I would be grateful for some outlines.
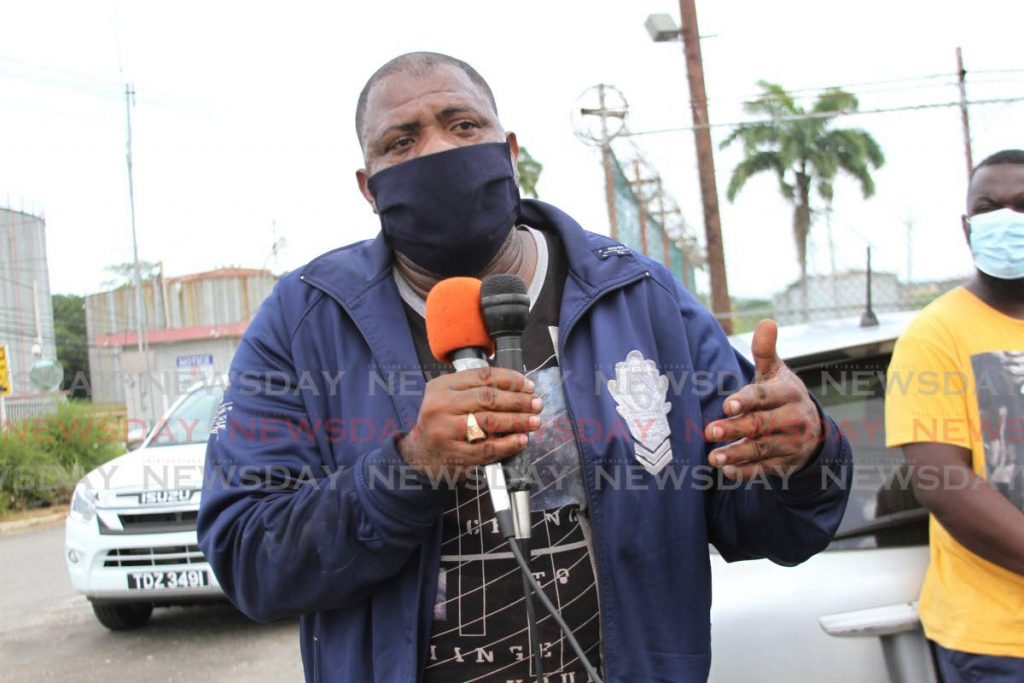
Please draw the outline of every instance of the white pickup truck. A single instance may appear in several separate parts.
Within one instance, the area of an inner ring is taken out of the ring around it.
[[[125,454],[90,472],[75,488],[65,530],[65,561],[74,588],[88,597],[98,620],[113,631],[134,628],[146,624],[155,606],[180,605],[224,597],[214,575],[197,545],[196,522],[202,486],[205,450],[210,425],[224,392],[221,386],[199,386],[177,400],[137,450]]]

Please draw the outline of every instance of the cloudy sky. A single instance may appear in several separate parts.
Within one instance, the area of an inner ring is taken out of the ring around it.
[[[125,149],[124,82],[135,84],[134,151],[137,218],[141,259],[164,262],[169,276],[229,265],[291,269],[328,249],[375,234],[379,225],[357,190],[353,172],[362,162],[351,122],[358,91],[375,68],[400,52],[422,49],[445,52],[472,62],[493,85],[504,125],[544,164],[540,197],[561,207],[595,232],[608,232],[599,155],[574,135],[572,112],[581,93],[599,82],[616,85],[630,102],[629,128],[635,132],[677,128],[689,124],[684,63],[678,43],[653,44],[642,26],[648,13],[679,13],[672,1],[530,0],[449,4],[384,0],[371,3],[35,1],[0,4],[0,204],[46,213],[52,291],[83,293],[100,290],[105,265],[131,260]],[[971,100],[1024,97],[1024,56],[1019,49],[1024,3],[987,0],[964,3],[865,0],[861,2],[698,0],[711,119],[722,123],[743,120],[742,101],[754,94],[757,79],[776,80],[811,100],[825,86],[846,86],[860,97],[863,110],[955,102],[955,47],[963,47]],[[953,277],[970,271],[970,259],[958,227],[966,179],[958,109],[941,107],[844,118],[841,124],[869,129],[886,151],[888,163],[877,175],[878,195],[865,202],[855,184],[840,182],[831,222],[837,268],[860,267],[866,241],[876,246],[876,267],[907,275],[907,221],[912,221],[913,278]],[[733,205],[721,199],[730,288],[739,295],[767,295],[796,278],[790,211],[769,177],[752,181]],[[658,169],[691,224],[703,231],[691,131],[681,130],[632,138]],[[976,160],[1003,147],[1023,147],[1024,102],[977,105],[971,111]],[[831,268],[824,222],[815,226],[812,253],[818,271]],[[729,149],[716,155],[719,184],[724,189],[739,150]],[[273,259],[274,228],[288,246]],[[716,144],[729,132],[725,127],[713,129]]]

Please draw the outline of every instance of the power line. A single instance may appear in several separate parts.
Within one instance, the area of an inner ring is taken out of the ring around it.
[[[789,95],[806,95],[835,90],[851,92],[856,88],[856,95],[917,91],[957,86],[954,73],[940,73],[923,76],[876,80],[823,86],[813,86],[785,90]],[[707,104],[719,107],[744,103],[760,98],[764,93],[748,93],[742,95],[724,94],[707,98]],[[916,82],[916,85],[906,85],[902,87],[889,87]],[[689,102],[690,108],[697,105],[693,102]],[[935,82],[940,78],[945,80]]]
[[[782,116],[766,119],[705,124],[700,126],[682,126],[644,131],[625,131],[619,134],[623,137],[634,137],[666,133],[690,131],[702,128],[718,128],[722,127],[737,128],[763,123],[771,123],[829,118],[844,116],[864,115],[940,108],[959,107],[962,103],[956,102],[934,103],[865,109],[853,109]],[[1014,103],[1024,101],[1024,96],[1019,97],[982,99],[969,101],[965,105],[972,106],[1005,103]]]
[[[804,89],[787,90],[787,92],[794,93],[802,93],[820,91],[834,89],[844,89],[880,85],[886,85],[911,82],[932,80],[942,78],[950,78],[951,74],[946,72],[921,76],[905,77],[857,82],[839,85],[833,85],[803,88]]]
[[[821,86],[792,89],[787,89],[786,93],[792,95],[822,93],[831,90],[843,90],[858,96],[907,92],[943,88],[957,88],[956,73],[939,73],[922,76],[906,77]],[[723,95],[707,98],[707,104],[719,108],[743,104],[761,97],[764,93],[749,93],[745,95]],[[1024,79],[1019,78],[971,79],[970,85],[988,85],[1004,83],[1017,83]],[[969,75],[1006,74],[1024,74],[1024,69],[989,70],[969,71]],[[915,82],[918,84],[902,87],[884,87]],[[698,105],[694,102],[690,102],[685,106],[694,107]],[[936,82],[940,78],[945,80]]]
[[[42,86],[49,87],[110,100],[120,100],[122,96],[122,83],[47,66],[35,65],[27,62],[0,57],[0,76],[15,80],[19,80]],[[144,104],[168,108],[185,108],[206,107],[204,103],[165,93],[149,91],[138,99]]]
[[[1017,69],[998,69],[976,70],[969,70],[967,74],[1004,74],[1008,73],[1015,74],[1024,74],[1024,68]]]
[[[952,79],[954,75],[950,73],[937,73],[932,75],[856,82],[844,84],[836,84],[824,86],[815,86],[793,89],[787,89],[787,94],[808,94],[838,89],[847,91],[857,88],[872,88],[876,86],[881,86],[920,81],[929,81],[940,78],[947,80],[940,83],[926,83],[912,87],[877,90],[870,89],[862,92],[892,92],[916,90],[938,87],[952,86],[956,84]],[[725,97],[708,98],[708,103],[719,102],[727,99],[733,104],[738,100],[746,101],[758,98],[763,93],[757,93],[738,97]]]

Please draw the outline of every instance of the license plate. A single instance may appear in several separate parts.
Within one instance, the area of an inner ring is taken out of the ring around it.
[[[171,590],[197,588],[209,585],[208,573],[203,570],[184,570],[176,571],[171,571],[134,572],[127,575],[128,589],[135,590]]]

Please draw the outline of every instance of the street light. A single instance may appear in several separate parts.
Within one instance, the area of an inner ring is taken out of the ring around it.
[[[668,14],[650,14],[645,21],[645,27],[651,38],[655,42],[667,42],[679,40],[682,32],[672,16]]]
[[[672,16],[668,14],[650,14],[645,21],[645,27],[654,42],[669,42],[680,40],[682,32]],[[700,34],[701,39],[717,37],[717,33],[711,34]]]

